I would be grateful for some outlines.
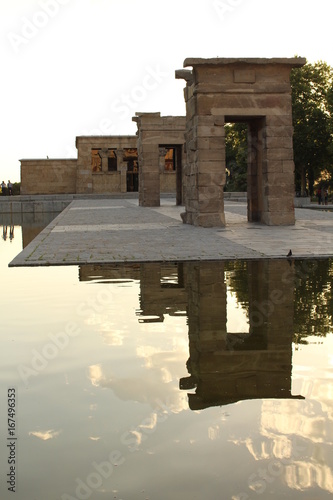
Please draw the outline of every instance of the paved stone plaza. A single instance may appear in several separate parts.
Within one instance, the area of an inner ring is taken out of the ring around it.
[[[247,221],[247,206],[245,202],[229,202],[225,204],[226,228],[206,228],[183,224],[180,215],[184,208],[176,205],[174,199],[162,199],[160,208],[139,207],[137,199],[92,199],[90,200],[75,200],[42,231],[8,266],[18,266],[75,265],[91,263],[107,263],[200,260],[229,260],[240,259],[285,258],[291,248],[294,258],[319,258],[333,256],[333,213],[323,209],[295,209],[296,224],[291,226],[269,226]]]

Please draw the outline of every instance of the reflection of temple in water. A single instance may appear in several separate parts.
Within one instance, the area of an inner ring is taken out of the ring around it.
[[[180,389],[196,391],[188,394],[190,408],[194,410],[254,398],[291,398],[291,385],[294,287],[289,285],[293,279],[294,270],[288,261],[263,260],[244,262],[240,273],[231,267],[235,264],[220,262],[183,263],[171,264],[150,263],[123,265],[89,265],[80,267],[79,276],[81,281],[93,280],[97,282],[108,283],[130,280],[140,280],[140,309],[137,313],[141,322],[162,322],[165,315],[187,315],[189,332],[189,358],[187,364],[189,376],[180,379]],[[248,332],[227,332],[227,292],[229,286],[235,288],[236,294],[245,303],[249,320]]]
[[[189,330],[189,347],[190,355],[187,365],[190,376],[180,380],[180,389],[196,389],[195,393],[188,394],[190,408],[194,410],[212,406],[232,403],[241,400],[257,398],[291,398],[292,341],[293,329],[293,297],[294,289],[290,284],[290,274],[294,271],[287,261],[260,260],[246,262],[249,327],[249,333],[227,332],[227,290],[225,278],[225,263],[219,262],[212,263],[207,262],[191,265],[187,276]],[[284,273],[288,273],[288,280],[283,281]]]
[[[103,283],[116,283],[130,281],[136,281],[140,279],[140,270],[141,264],[133,263],[129,265],[125,265],[121,266],[112,264],[90,264],[79,266],[79,281],[91,281]]]
[[[140,296],[140,303],[139,322],[148,322],[163,321],[165,315],[186,315],[187,305],[187,295],[185,287],[184,272],[184,263],[162,265],[154,263],[146,263],[141,265]]]
[[[158,322],[163,321],[165,315],[186,315],[187,303],[187,297],[184,284],[183,263],[177,264],[170,263],[161,265],[157,263],[146,263],[138,264],[133,263],[120,266],[116,264],[90,265],[79,266],[79,277],[80,281],[92,281],[104,283],[118,283],[124,281],[140,281],[140,309],[137,313],[139,317],[139,322]]]

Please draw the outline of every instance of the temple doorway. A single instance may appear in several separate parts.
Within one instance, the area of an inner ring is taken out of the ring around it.
[[[246,145],[244,145],[244,135],[242,132],[236,132],[235,142],[240,139],[243,143],[239,145],[239,157],[235,160],[231,158],[231,165],[228,161],[228,155],[226,155],[227,183],[228,185],[228,176],[239,175],[241,179],[242,191],[246,183],[247,199],[247,209],[248,221],[253,222],[262,222],[262,217],[264,206],[264,186],[263,181],[264,143],[265,117],[248,117],[244,118],[234,117],[226,117],[227,125],[241,124],[246,126]],[[244,165],[244,156],[246,156],[246,178],[242,180]],[[246,147],[247,152],[243,152]]]

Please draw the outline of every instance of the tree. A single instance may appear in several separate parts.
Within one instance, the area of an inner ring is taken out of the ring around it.
[[[324,337],[331,332],[333,312],[332,278],[333,276],[333,263],[331,259],[324,259],[322,260],[312,260],[306,262],[306,267],[302,261],[295,261],[295,283],[294,306],[294,342],[306,344],[308,336],[313,336]]]
[[[332,331],[333,305],[332,283],[333,275],[333,259],[323,259],[321,260],[295,260],[293,264],[294,279],[290,284],[294,291],[294,299],[292,303],[293,311],[293,322],[294,326],[293,341],[297,344],[308,344],[308,336],[325,337]],[[251,274],[248,261],[233,261],[225,263],[226,281],[228,289],[236,295],[237,302],[249,317],[250,311],[250,287],[258,287],[258,277],[261,290],[279,290],[279,281],[274,281],[274,274],[269,274],[269,268],[261,267],[261,274]],[[270,317],[268,313],[266,317],[268,328]],[[262,308],[267,301],[265,297],[261,304]],[[281,266],[281,276],[285,270]]]
[[[323,61],[312,64],[308,63],[301,68],[294,68],[291,72],[292,106],[294,133],[293,141],[294,145],[295,179],[296,190],[303,193],[308,186],[309,194],[312,195],[315,182],[325,182],[327,187],[329,181],[333,185],[333,162],[333,69]],[[227,180],[226,191],[246,191],[247,159],[247,125],[240,123],[226,125],[226,165],[229,174]]]
[[[247,188],[247,125],[243,123],[237,123],[235,124],[226,124],[225,129],[226,157],[227,178],[226,191],[233,191],[246,192]]]
[[[332,124],[333,98],[333,69],[323,61],[312,64],[308,63],[300,68],[295,68],[291,71],[292,103],[294,134],[294,151],[296,191],[304,192],[307,184],[309,188],[309,194],[313,195],[313,187],[316,180],[320,179],[322,172],[326,170],[330,175],[333,170],[333,143],[332,138],[333,128]]]

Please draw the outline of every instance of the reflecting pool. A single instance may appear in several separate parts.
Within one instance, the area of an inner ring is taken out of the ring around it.
[[[114,265],[29,268],[7,268],[8,263],[18,254],[29,231],[28,226],[13,225],[13,237],[0,238],[1,276],[1,452],[1,499],[43,500],[104,499],[213,500],[222,499],[243,500],[255,498],[329,499],[333,492],[333,411],[332,260],[273,260],[199,263]],[[9,491],[11,480],[16,493]]]

